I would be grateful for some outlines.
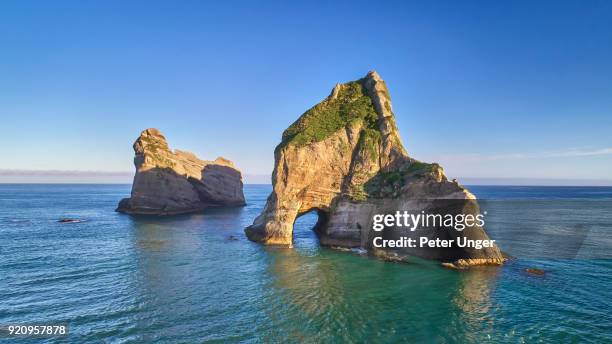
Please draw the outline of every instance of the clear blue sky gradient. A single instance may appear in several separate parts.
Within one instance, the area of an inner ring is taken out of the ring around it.
[[[192,151],[205,160],[222,155],[232,160],[247,174],[269,174],[273,167],[273,151],[284,129],[306,110],[327,96],[335,83],[358,79],[374,68],[388,83],[400,132],[410,154],[420,160],[441,162],[450,176],[477,177],[612,179],[612,1],[481,1],[315,2],[93,1],[1,1],[0,6],[0,111],[2,132],[0,136],[1,169],[117,171],[133,171],[131,142],[147,127],[160,128],[173,147]]]

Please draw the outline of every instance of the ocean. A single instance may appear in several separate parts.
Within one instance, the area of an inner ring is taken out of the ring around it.
[[[266,247],[246,240],[243,230],[260,212],[271,189],[271,185],[245,185],[246,207],[230,209],[210,209],[201,214],[172,217],[134,217],[113,212],[120,198],[129,196],[130,185],[31,185],[0,184],[0,325],[56,323],[68,324],[70,333],[66,338],[23,339],[27,343],[151,343],[207,342],[224,343],[314,343],[375,342],[496,343],[568,342],[611,343],[612,339],[612,187],[548,187],[470,186],[487,212],[487,231],[500,247],[514,257],[504,267],[484,267],[461,271],[448,269],[435,262],[416,259],[407,264],[387,263],[356,253],[340,252],[320,246],[311,228],[317,220],[314,213],[300,217],[295,224],[293,249]],[[79,218],[84,222],[58,223],[60,218]],[[544,270],[544,275],[529,274],[528,268]],[[0,342],[14,342],[5,336]]]

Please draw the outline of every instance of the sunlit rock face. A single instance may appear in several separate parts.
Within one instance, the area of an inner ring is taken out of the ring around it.
[[[193,153],[177,150],[170,150],[165,137],[156,129],[151,128],[143,131],[133,145],[135,153],[134,162],[136,169],[130,198],[122,199],[116,211],[132,214],[170,215],[197,212],[211,206],[240,206],[245,204],[242,179],[240,171],[235,168],[232,162],[222,157],[218,158],[214,161],[199,160]]]
[[[282,142],[275,148],[275,165],[272,177],[273,189],[263,211],[245,231],[249,239],[266,244],[292,246],[293,223],[298,216],[314,210],[320,215],[315,229],[322,245],[353,248],[358,247],[374,251],[372,244],[374,237],[394,238],[401,236],[414,237],[424,235],[421,231],[410,232],[401,228],[390,228],[382,232],[372,231],[372,216],[376,214],[393,213],[398,210],[417,213],[421,211],[474,214],[480,212],[475,197],[466,189],[454,181],[448,181],[440,165],[423,163],[409,157],[403,146],[396,126],[389,93],[385,83],[376,72],[372,71],[359,80],[335,86],[327,98],[307,111],[283,133]],[[497,246],[487,249],[459,249],[451,250],[402,248],[382,251],[395,255],[412,255],[451,263],[476,264],[500,264],[503,260],[500,250]],[[453,238],[464,236],[475,239],[489,239],[481,226],[461,232],[441,231],[435,236]],[[440,204],[441,199],[454,201]]]

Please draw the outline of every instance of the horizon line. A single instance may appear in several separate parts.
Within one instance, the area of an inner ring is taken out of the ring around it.
[[[0,181],[0,185],[125,185],[127,186],[133,183],[121,182],[6,182]],[[583,184],[579,185],[561,184],[485,184],[461,183],[462,186],[470,187],[477,186],[502,186],[525,187],[612,187],[612,184],[608,185],[591,185]],[[243,185],[273,185],[270,183],[252,183],[243,183]]]
[[[0,184],[101,184],[111,185],[132,184],[135,172],[119,171],[70,170],[36,170],[14,169],[0,169]],[[612,179],[590,178],[553,178],[531,177],[509,177],[505,176],[499,177],[462,177],[448,176],[449,181],[455,179],[463,185],[517,186],[612,186]],[[271,185],[271,174],[259,173],[243,173],[243,183],[249,185]]]

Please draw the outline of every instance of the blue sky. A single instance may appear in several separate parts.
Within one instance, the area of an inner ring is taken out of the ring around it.
[[[131,143],[147,126],[161,129],[173,147],[192,151],[205,160],[222,155],[232,160],[248,175],[267,175],[273,169],[273,151],[284,129],[306,110],[327,96],[335,83],[358,79],[374,68],[388,82],[401,136],[410,154],[419,160],[440,162],[451,177],[612,180],[612,1],[497,1],[305,2],[101,1],[1,1],[0,6],[0,155],[0,170],[59,170],[113,172],[133,172]]]

